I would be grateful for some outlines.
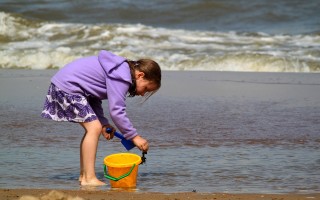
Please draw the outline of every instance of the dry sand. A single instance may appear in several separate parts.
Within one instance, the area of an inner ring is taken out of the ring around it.
[[[309,199],[313,200],[320,199],[320,194],[237,194],[215,193],[198,193],[194,192],[190,193],[172,193],[168,194],[164,193],[151,193],[129,192],[107,191],[74,190],[59,190],[37,189],[0,189],[0,200],[17,200],[15,199],[23,200],[90,200],[118,200],[128,199],[133,200],[137,199],[142,200],[140,199],[165,200],[183,200],[187,199],[200,200],[255,200],[302,200]]]

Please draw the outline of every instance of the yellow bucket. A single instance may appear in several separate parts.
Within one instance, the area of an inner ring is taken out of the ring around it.
[[[136,187],[137,178],[138,170],[138,166],[141,162],[141,157],[135,154],[129,153],[116,153],[118,154],[113,154],[105,157],[104,160],[104,175],[106,178],[110,180],[111,187],[114,188],[132,188]]]

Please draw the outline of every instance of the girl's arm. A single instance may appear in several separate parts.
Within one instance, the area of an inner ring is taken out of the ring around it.
[[[125,101],[126,97],[130,84],[127,82],[115,79],[109,78],[105,81],[107,81],[107,89],[108,99],[109,109],[110,115],[112,120],[116,126],[124,136],[126,139],[130,140],[134,138],[134,137],[138,135],[135,129],[127,116],[126,110],[126,106]]]

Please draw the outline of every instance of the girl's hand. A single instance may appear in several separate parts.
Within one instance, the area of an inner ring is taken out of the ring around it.
[[[113,126],[109,125],[105,125],[102,127],[102,131],[101,133],[105,138],[106,139],[108,140],[113,139],[114,135],[114,133],[116,130]],[[110,133],[107,132],[108,127],[110,129],[111,129]]]
[[[146,140],[140,136],[138,135],[132,139],[132,141],[141,151],[146,152],[147,152],[149,148],[149,144],[148,144],[147,140]]]

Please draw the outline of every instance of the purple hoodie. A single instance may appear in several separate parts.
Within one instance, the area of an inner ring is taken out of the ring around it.
[[[78,59],[68,64],[60,70],[52,77],[51,82],[62,90],[70,94],[79,94],[88,97],[94,97],[95,101],[90,101],[90,104],[94,110],[100,121],[104,125],[109,124],[108,120],[104,117],[101,100],[108,99],[109,110],[112,121],[123,134],[126,139],[133,139],[137,134],[136,130],[128,118],[126,112],[126,106],[125,101],[128,90],[132,83],[132,80],[129,66],[125,58],[113,54],[107,51],[103,50],[100,51],[98,56],[94,56]]]

